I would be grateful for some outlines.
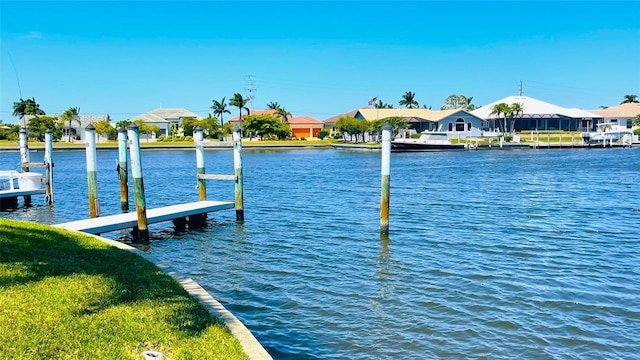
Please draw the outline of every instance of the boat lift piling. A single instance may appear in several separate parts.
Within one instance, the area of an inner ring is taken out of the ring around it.
[[[45,152],[44,156],[45,176],[45,202],[50,205],[54,202],[53,191],[53,164],[52,160],[53,146],[53,132],[48,128],[45,132]]]
[[[243,190],[243,181],[242,158],[242,139],[240,126],[236,125],[233,130],[234,148],[234,162],[235,184],[235,199],[236,217],[236,221],[244,222]]]
[[[136,210],[138,222],[137,221],[138,226],[134,228],[133,235],[134,241],[148,243],[149,241],[149,233],[147,223],[146,205],[143,180],[141,163],[140,148],[139,130],[137,125],[131,124],[128,128],[128,137],[131,139],[130,148],[131,168],[132,172]]]
[[[28,145],[28,139],[27,132],[25,128],[21,128],[19,132],[19,141],[21,164],[21,168],[23,172],[29,172],[29,163],[30,161]],[[24,195],[24,206],[31,206],[31,195]]]
[[[128,167],[127,160],[127,130],[122,127],[118,127],[118,162],[117,169],[119,177],[120,185],[120,201],[121,209],[122,213],[128,213],[129,209],[129,205],[128,180],[128,175],[127,171]]]
[[[389,235],[389,210],[390,188],[390,167],[391,145],[391,136],[392,126],[387,122],[382,128],[381,159],[381,189],[380,212],[380,233],[383,235]]]
[[[99,217],[100,210],[97,186],[97,165],[95,128],[91,123],[85,128],[86,140],[86,163],[88,187],[89,209],[90,217],[92,218]]]

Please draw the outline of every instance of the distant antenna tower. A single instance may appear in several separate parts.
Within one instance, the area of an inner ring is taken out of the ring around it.
[[[253,82],[252,75],[248,75],[247,84],[247,88],[245,89],[248,93],[248,97],[250,105],[250,110],[251,114],[253,112],[253,108],[252,103],[255,97],[254,93],[258,90],[253,87]]]
[[[520,87],[519,94],[522,98],[523,94],[523,83],[521,79],[520,82]]]

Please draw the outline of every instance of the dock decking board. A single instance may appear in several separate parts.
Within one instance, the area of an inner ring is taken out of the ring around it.
[[[152,209],[147,209],[147,224],[149,224],[176,219],[193,215],[234,208],[235,206],[234,202],[212,201],[198,201],[196,202],[173,205]],[[128,228],[132,228],[138,226],[137,215],[134,208],[133,212],[80,220],[52,225],[55,227],[84,232],[94,234],[98,234]]]

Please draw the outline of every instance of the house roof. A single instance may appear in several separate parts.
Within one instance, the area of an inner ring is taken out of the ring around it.
[[[473,113],[461,109],[441,110],[419,109],[384,109],[362,108],[358,110],[356,114],[359,112],[366,120],[372,120],[381,119],[398,116],[398,117],[420,119],[436,122],[459,112],[464,112],[473,115]]]
[[[313,118],[309,116],[300,116],[296,117],[293,117],[288,119],[288,123],[291,124],[297,124],[316,125],[323,125],[323,122],[319,120]]]
[[[614,107],[610,107],[605,109],[592,110],[590,111],[594,113],[606,118],[623,117],[633,118],[640,113],[640,103],[625,103]]]
[[[346,113],[333,116],[324,120],[323,121],[324,124],[334,124],[341,118],[346,116],[353,117],[355,116],[359,109],[355,109]]]
[[[188,117],[198,118],[198,115],[185,109],[179,108],[160,108],[147,113],[142,114],[134,118],[133,120],[142,119],[146,123],[167,123],[171,120],[179,120]]]
[[[509,105],[516,103],[520,104],[523,109],[523,117],[533,117],[548,118],[562,116],[573,118],[601,118],[600,115],[587,111],[575,108],[565,108],[526,96],[511,96],[504,98],[483,106],[475,110],[471,111],[471,113],[483,119],[495,118],[497,116],[491,114],[493,106],[500,103],[505,103]]]

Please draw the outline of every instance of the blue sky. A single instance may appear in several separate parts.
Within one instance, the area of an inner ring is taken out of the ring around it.
[[[264,109],[269,102],[277,101],[295,116],[306,115],[322,120],[364,106],[374,96],[397,107],[405,91],[415,92],[418,103],[439,109],[449,94],[472,96],[474,105],[482,105],[518,93],[521,80],[525,95],[562,106],[586,109],[617,105],[627,93],[640,95],[640,2],[524,1],[501,2],[303,1],[229,1],[12,1],[2,0],[0,4],[1,118],[6,124],[18,122],[11,114],[14,100],[34,97],[47,114],[60,113],[70,107],[80,107],[80,114],[109,114],[113,120],[130,119],[157,108],[185,108],[205,117],[213,99],[229,98],[236,92],[246,95],[250,76],[254,90],[253,109]],[[238,109],[230,108],[234,116]]]

